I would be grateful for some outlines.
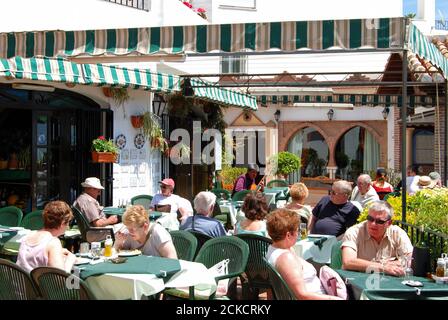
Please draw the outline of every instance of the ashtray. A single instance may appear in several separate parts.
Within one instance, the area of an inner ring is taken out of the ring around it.
[[[123,263],[127,261],[127,258],[123,257],[117,257],[109,260],[112,261],[110,262],[117,264]]]

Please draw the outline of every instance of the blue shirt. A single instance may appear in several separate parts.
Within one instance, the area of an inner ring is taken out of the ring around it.
[[[222,236],[226,236],[226,232],[221,222],[214,218],[204,216],[200,214],[196,214],[196,215],[188,217],[185,221],[180,227],[180,230],[190,230],[199,232],[210,236],[213,238]]]

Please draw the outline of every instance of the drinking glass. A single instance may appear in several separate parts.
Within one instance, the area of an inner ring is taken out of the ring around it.
[[[93,259],[98,259],[100,257],[101,253],[101,243],[99,242],[92,242],[91,244],[91,248],[90,253]]]
[[[80,247],[79,252],[81,256],[84,256],[88,254],[90,249],[90,244],[87,242],[82,242],[80,245]]]
[[[404,272],[405,272],[404,279],[406,281],[412,280],[413,274],[413,270],[411,266],[412,265],[411,263],[413,259],[412,257],[407,257],[406,262],[406,266]]]
[[[302,223],[300,224],[300,228],[301,238],[302,240],[307,238],[307,225],[306,223]]]
[[[385,276],[385,272],[384,270],[387,265],[388,259],[385,257],[381,257],[379,261],[381,265],[381,276],[380,281],[388,281],[388,280]]]

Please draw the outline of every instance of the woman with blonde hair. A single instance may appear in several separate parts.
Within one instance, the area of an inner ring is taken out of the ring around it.
[[[266,259],[280,274],[295,295],[297,299],[304,300],[341,300],[341,298],[335,296],[327,295],[317,275],[317,271],[312,264],[297,256],[293,248],[297,240],[300,217],[293,211],[286,209],[278,209],[269,215],[267,219],[267,226],[269,234],[273,242],[269,247],[266,255]]]
[[[159,223],[150,223],[148,214],[142,205],[134,205],[127,209],[122,218],[122,222],[126,226],[126,230],[120,231],[116,234],[116,241],[114,247],[118,250],[131,250],[136,249],[141,250],[144,255],[164,257],[167,258],[177,259],[177,254],[170,234]]]
[[[312,213],[312,208],[308,205],[304,204],[309,195],[308,189],[304,183],[296,183],[291,186],[290,190],[291,202],[286,205],[285,208],[293,211],[297,213],[300,217],[302,223],[308,223],[310,217]]]
[[[40,230],[32,232],[25,237],[20,246],[17,261],[17,265],[29,272],[38,267],[53,267],[61,269],[69,273],[75,262],[76,258],[74,254],[62,247],[61,242],[58,237],[63,235],[73,217],[73,213],[68,204],[62,201],[51,201],[44,207],[43,214],[44,227]]]

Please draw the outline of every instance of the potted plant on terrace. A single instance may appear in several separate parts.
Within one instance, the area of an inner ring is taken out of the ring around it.
[[[287,151],[282,151],[277,154],[272,156],[269,160],[269,166],[270,164],[272,174],[277,175],[284,179],[291,173],[300,169],[301,162],[299,157],[296,155]]]
[[[97,163],[109,163],[117,161],[117,157],[119,150],[118,148],[112,139],[107,140],[104,136],[100,136],[92,141],[92,162]]]

